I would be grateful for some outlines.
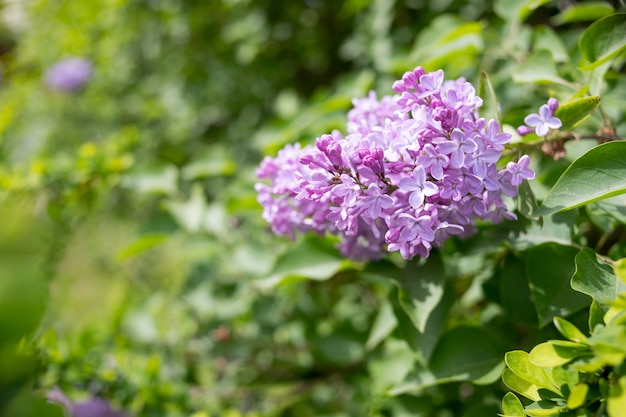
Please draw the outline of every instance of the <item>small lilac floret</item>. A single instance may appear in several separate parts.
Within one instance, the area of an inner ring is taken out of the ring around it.
[[[558,101],[554,98],[550,98],[548,103],[541,106],[538,113],[531,113],[524,118],[524,122],[528,127],[533,127],[538,136],[546,136],[550,129],[557,129],[561,127],[562,123],[560,119],[553,115],[558,107]],[[525,132],[524,128],[521,132]]]
[[[256,184],[264,218],[270,223],[273,231],[294,238],[296,234],[310,231],[338,235],[340,252],[353,259],[376,259],[388,252],[398,251],[403,258],[425,257],[451,237],[467,238],[477,232],[476,220],[499,221],[516,218],[505,205],[504,196],[515,196],[522,181],[534,178],[534,173],[529,167],[530,157],[524,156],[500,170],[497,165],[512,135],[502,132],[498,121],[478,118],[478,108],[483,104],[473,86],[463,79],[446,80],[442,70],[428,73],[418,66],[392,85],[396,95],[379,98],[372,92],[365,98],[353,100],[354,108],[348,112],[346,137],[337,131],[319,137],[313,146],[288,145],[274,158],[267,157],[257,172],[259,178],[266,181]],[[559,103],[551,99],[530,122],[541,132],[555,126],[554,113]]]

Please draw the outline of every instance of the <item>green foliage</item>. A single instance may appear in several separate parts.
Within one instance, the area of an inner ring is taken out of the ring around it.
[[[572,163],[562,175],[546,197],[536,214],[541,215],[549,214],[559,211],[573,208],[602,199],[621,194],[626,193],[626,157],[626,143],[617,141],[600,145],[589,151]]]
[[[5,70],[0,105],[0,266],[0,417],[62,415],[60,406],[46,403],[45,395],[58,387],[75,403],[96,395],[137,417],[404,416],[619,416],[626,405],[626,214],[624,197],[626,117],[624,58],[624,15],[617,2],[494,1],[368,1],[325,2],[124,0],[72,1],[23,1],[22,21],[6,12],[0,37],[0,59]],[[470,239],[451,239],[425,259],[406,262],[393,254],[375,262],[349,262],[340,256],[331,237],[306,235],[292,240],[273,237],[263,221],[254,190],[254,170],[263,156],[291,142],[312,143],[318,135],[344,127],[351,100],[375,89],[380,97],[391,92],[390,82],[417,65],[471,81],[484,101],[480,116],[497,119],[514,138],[504,152],[503,165],[521,153],[530,154],[536,179],[521,185],[519,196],[507,202],[519,220],[477,225],[478,233]],[[84,56],[94,64],[94,75],[83,88],[72,92],[53,91],[42,81],[47,67],[67,56]],[[517,135],[515,128],[550,97],[558,98],[563,126],[544,137]]]

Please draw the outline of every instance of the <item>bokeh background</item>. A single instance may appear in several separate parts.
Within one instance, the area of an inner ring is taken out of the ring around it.
[[[0,12],[0,279],[0,404],[19,403],[25,416],[50,412],[42,398],[56,387],[76,403],[97,396],[133,416],[410,416],[427,409],[436,416],[495,416],[503,389],[456,384],[432,388],[422,396],[387,396],[388,387],[405,372],[404,349],[391,343],[382,351],[365,349],[371,325],[390,286],[382,282],[360,280],[348,270],[325,282],[308,281],[272,287],[266,280],[278,256],[293,242],[269,234],[254,193],[254,172],[260,160],[290,142],[312,143],[319,134],[343,128],[352,97],[364,96],[372,89],[390,95],[392,81],[419,64],[431,71],[443,67],[448,78],[463,76],[478,84],[481,70],[492,73],[505,121],[514,125],[546,98],[536,90],[509,80],[522,50],[530,51],[528,32],[513,32],[507,16],[523,2],[468,0],[293,0],[3,0]],[[546,27],[545,42],[550,42],[565,2],[556,1],[528,18],[532,27]],[[559,29],[563,35],[561,64],[568,50],[574,49],[580,28],[574,20]],[[303,246],[302,257],[317,249]],[[611,2],[605,2],[605,13],[613,11]]]

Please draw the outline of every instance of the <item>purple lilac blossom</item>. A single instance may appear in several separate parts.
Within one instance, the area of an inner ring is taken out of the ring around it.
[[[541,106],[538,113],[531,113],[524,118],[525,125],[518,127],[517,131],[522,136],[529,134],[534,130],[538,136],[546,136],[550,129],[559,129],[562,125],[561,120],[554,115],[558,107],[558,100],[554,98],[550,98],[547,103]]]
[[[432,248],[440,247],[450,236],[468,237],[476,232],[476,221],[482,219],[497,222],[507,219],[515,219],[503,200],[503,196],[515,196],[522,181],[534,178],[534,172],[528,167],[530,160],[527,155],[501,169],[496,166],[511,135],[502,132],[497,121],[480,118],[476,110],[483,104],[473,86],[463,79],[445,80],[443,70],[427,73],[419,66],[393,84],[394,96],[386,96],[378,100],[374,92],[365,98],[353,100],[354,108],[348,112],[347,136],[337,131],[320,136],[313,146],[288,145],[274,158],[266,157],[256,175],[270,183],[257,183],[258,199],[264,209],[263,214],[275,233],[295,237],[296,232],[332,233],[340,237],[339,249],[351,259],[377,259],[385,253],[396,251],[407,260],[417,256],[428,257]],[[555,103],[551,102],[545,107],[553,113]]]
[[[88,59],[76,57],[62,60],[53,65],[46,71],[45,78],[46,85],[50,88],[56,90],[70,92],[78,90],[88,82],[92,74],[93,68],[92,64]]]
[[[47,397],[50,402],[61,405],[69,417],[129,417],[126,413],[119,411],[113,409],[108,401],[102,398],[94,397],[86,401],[73,403],[67,397],[59,388],[55,388],[47,394]]]

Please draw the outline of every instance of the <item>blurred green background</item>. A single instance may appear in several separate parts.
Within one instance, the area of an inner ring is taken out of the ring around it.
[[[491,72],[498,94],[517,100],[502,100],[504,118],[513,124],[545,99],[545,92],[508,82],[516,55],[529,50],[529,38],[514,36],[506,15],[523,2],[434,0],[295,0],[6,0],[2,4],[0,30],[0,220],[0,406],[19,401],[37,404],[23,415],[43,415],[36,399],[57,386],[76,402],[97,395],[136,416],[408,416],[428,406],[438,415],[496,415],[502,390],[458,384],[444,389],[434,388],[421,397],[385,395],[390,384],[405,373],[403,357],[408,351],[391,342],[382,350],[367,352],[364,346],[381,301],[391,290],[389,283],[360,279],[349,269],[327,282],[310,281],[269,288],[258,284],[290,242],[269,235],[253,190],[255,169],[264,154],[272,154],[287,142],[309,142],[334,128],[343,129],[351,99],[374,89],[381,95],[391,93],[391,81],[420,64],[428,70],[443,68],[448,78],[463,76],[476,83],[482,69]],[[71,56],[90,60],[94,69],[83,88],[62,92],[45,84],[45,73],[52,65]],[[550,5],[531,16],[530,25],[540,26],[559,14],[559,5]],[[574,24],[564,28],[564,53],[574,48],[579,28]]]

